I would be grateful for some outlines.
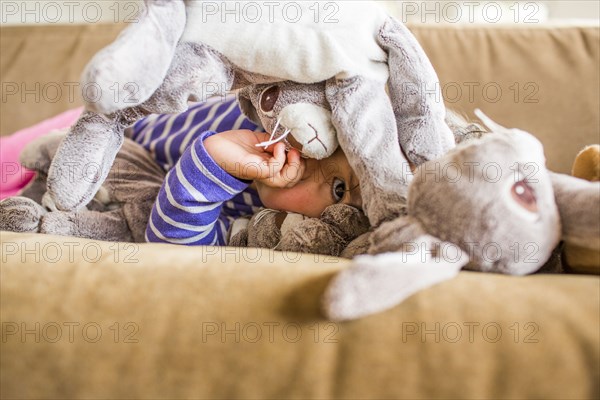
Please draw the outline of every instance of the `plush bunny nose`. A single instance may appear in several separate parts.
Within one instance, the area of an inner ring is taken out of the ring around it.
[[[335,129],[331,122],[331,112],[322,107],[307,103],[297,103],[284,107],[279,114],[280,124],[291,131],[288,140],[292,145],[301,151],[304,156],[317,159],[322,159],[330,156],[338,148],[338,143]]]

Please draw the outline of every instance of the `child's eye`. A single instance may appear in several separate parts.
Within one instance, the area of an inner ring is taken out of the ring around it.
[[[332,185],[332,196],[335,203],[336,203],[340,202],[343,198],[347,190],[345,181],[339,178],[334,178]]]

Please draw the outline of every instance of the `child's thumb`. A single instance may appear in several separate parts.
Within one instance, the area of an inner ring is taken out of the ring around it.
[[[306,162],[301,157],[299,152],[295,149],[291,149],[287,154],[287,161],[283,168],[281,172],[282,177],[285,182],[285,187],[292,187],[296,185],[303,177],[306,166]]]

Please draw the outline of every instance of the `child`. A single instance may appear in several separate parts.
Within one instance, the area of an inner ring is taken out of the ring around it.
[[[360,208],[362,204],[358,181],[341,149],[325,160],[302,159],[298,150],[292,148],[286,153],[285,144],[279,143],[266,148],[256,145],[269,139],[269,135],[245,118],[238,107],[233,96],[224,99],[218,98],[191,107],[186,113],[174,115],[151,116],[135,124],[130,132],[131,138],[149,150],[158,163],[168,172],[152,210],[146,232],[147,241],[194,245],[227,245],[228,231],[233,220],[241,216],[252,215],[263,207],[302,214],[311,217],[318,217],[327,206],[337,203],[344,203]]]

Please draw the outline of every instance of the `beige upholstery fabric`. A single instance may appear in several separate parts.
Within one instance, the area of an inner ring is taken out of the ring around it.
[[[600,142],[600,73],[600,29],[596,27],[583,28],[530,26],[489,28],[468,26],[460,28],[454,25],[434,27],[413,26],[413,31],[425,48],[439,74],[447,105],[474,117],[473,110],[478,107],[500,124],[525,130],[540,138],[544,145],[549,168],[556,172],[569,173],[575,156],[586,145]]]
[[[100,243],[70,238],[0,232],[0,313],[2,325],[0,356],[0,398],[273,398],[546,398],[600,398],[600,284],[598,276],[542,276],[514,277],[463,272],[458,278],[419,293],[391,311],[350,323],[332,324],[319,317],[319,297],[334,272],[347,266],[347,261],[319,256],[275,253],[266,251]],[[467,112],[478,106],[501,123],[527,129],[544,140],[551,167],[566,173],[576,153],[584,144],[598,142],[598,95],[599,28],[552,28],[412,27],[435,64],[450,96],[452,87],[463,87],[462,97],[453,104]],[[4,135],[79,104],[78,100],[68,101],[67,82],[77,83],[79,73],[91,55],[117,35],[120,26],[8,27],[0,28],[2,99],[0,131]],[[55,102],[50,91],[36,103],[34,96],[8,95],[6,82],[34,88],[37,81],[42,86],[54,82],[65,90]],[[504,93],[497,102],[485,101],[480,88],[489,85],[488,101],[492,96],[495,81]],[[539,103],[523,103],[532,90],[526,84],[533,81]],[[476,85],[473,102],[468,97],[468,85]],[[514,82],[519,83],[519,101],[514,101]]]
[[[421,292],[393,310],[350,323],[332,324],[319,317],[319,297],[333,272],[348,265],[346,261],[318,256],[275,253],[267,251],[101,243],[57,237],[3,232],[1,293],[2,355],[0,362],[2,398],[191,398],[224,399],[247,398],[427,398],[598,398],[600,287],[597,277],[545,275],[516,277],[464,272],[456,279]]]
[[[0,75],[2,83],[2,102],[0,122],[0,135],[6,135],[64,111],[81,105],[81,86],[79,86],[79,77],[85,65],[95,53],[114,39],[123,27],[118,25],[71,25],[67,26],[9,26],[0,28],[0,46],[2,53],[0,60]]]

